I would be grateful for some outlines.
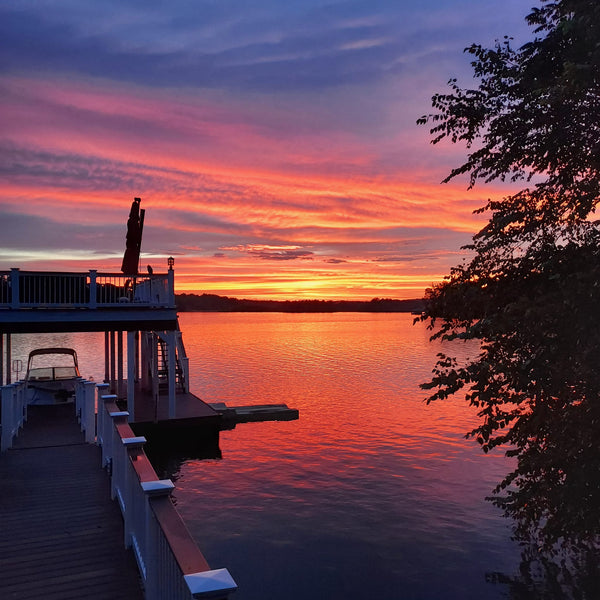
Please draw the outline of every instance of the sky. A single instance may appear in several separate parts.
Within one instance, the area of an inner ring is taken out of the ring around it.
[[[0,269],[119,272],[125,245],[126,222],[133,197],[141,197],[146,212],[141,263],[163,273],[169,255],[175,258],[176,290],[247,298],[324,299],[418,298],[466,257],[463,247],[486,220],[472,211],[508,191],[499,184],[479,185],[469,191],[466,178],[441,185],[442,179],[465,159],[466,149],[448,144],[431,145],[427,126],[416,126],[416,119],[431,111],[431,95],[444,91],[451,76],[465,86],[474,85],[465,47],[474,42],[490,47],[507,33],[523,44],[531,34],[523,20],[537,0],[173,0],[165,1],[111,0],[4,0],[0,7]]]

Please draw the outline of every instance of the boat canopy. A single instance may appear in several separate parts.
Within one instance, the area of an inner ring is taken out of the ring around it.
[[[79,376],[78,361],[76,352],[73,348],[53,347],[47,348],[40,348],[32,350],[29,354],[28,358],[27,373],[26,378],[29,379],[29,373],[33,370],[32,367],[34,358],[38,356],[51,355],[67,355],[72,357],[74,369],[76,376]]]
[[[68,354],[76,358],[76,351],[71,348],[64,348],[57,347],[53,348],[41,348],[32,350],[29,354],[30,358],[38,355],[51,354]]]

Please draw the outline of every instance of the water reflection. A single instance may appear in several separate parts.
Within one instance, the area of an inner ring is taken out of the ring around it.
[[[181,466],[176,493],[179,509],[213,566],[227,566],[240,585],[239,598],[399,598],[501,598],[503,591],[485,581],[485,571],[514,572],[517,556],[506,522],[484,499],[507,467],[503,456],[484,457],[462,435],[472,426],[474,415],[461,400],[427,408],[417,384],[426,379],[438,349],[430,347],[426,329],[413,327],[411,315],[247,315],[183,314],[180,318],[191,360],[192,390],[206,400],[240,404],[283,402],[300,410],[299,421],[240,425],[233,431],[220,432],[223,460],[189,461]]]
[[[516,574],[497,573],[489,573],[485,576],[489,582],[507,589],[511,600],[554,600],[597,599],[600,586],[600,553],[597,546],[564,549],[565,548],[548,551],[541,549],[534,541],[522,542],[519,570]]]

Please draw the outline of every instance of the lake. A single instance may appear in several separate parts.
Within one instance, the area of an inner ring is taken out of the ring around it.
[[[485,498],[511,466],[501,453],[484,455],[476,444],[463,436],[477,422],[473,410],[460,398],[427,406],[418,384],[427,380],[442,344],[429,342],[429,332],[409,314],[336,313],[328,314],[236,313],[181,313],[180,322],[190,362],[192,392],[209,402],[225,402],[230,405],[284,403],[301,411],[298,421],[241,424],[220,434],[221,459],[187,460],[171,475],[177,485],[174,496],[180,512],[212,568],[227,567],[238,584],[237,600],[492,599],[508,597],[506,586],[486,582],[491,573],[516,574],[519,563],[519,549],[510,539],[510,524]],[[14,357],[25,359],[30,348],[42,345],[77,347],[82,376],[103,380],[103,333],[13,337]],[[477,353],[477,346],[455,343],[451,350],[460,356]]]
[[[485,498],[511,466],[501,454],[484,455],[475,442],[463,439],[477,418],[461,397],[427,406],[418,384],[427,380],[442,344],[429,342],[429,331],[409,314],[336,313],[332,314],[232,313],[183,313],[179,316],[190,361],[192,391],[207,401],[240,404],[285,403],[300,410],[299,421],[242,424],[220,435],[221,460],[185,461],[177,475],[175,495],[180,512],[213,567],[226,566],[239,584],[238,600],[363,599],[473,599],[506,597],[506,588],[485,582],[488,573],[514,574],[519,564],[518,548],[510,541],[510,524]],[[477,353],[477,346],[458,343],[452,349],[459,355]]]

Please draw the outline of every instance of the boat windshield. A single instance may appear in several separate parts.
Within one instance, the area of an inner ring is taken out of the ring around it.
[[[44,381],[53,380],[70,379],[78,377],[78,373],[76,367],[62,366],[60,367],[43,367],[30,369],[28,376],[28,381]]]

